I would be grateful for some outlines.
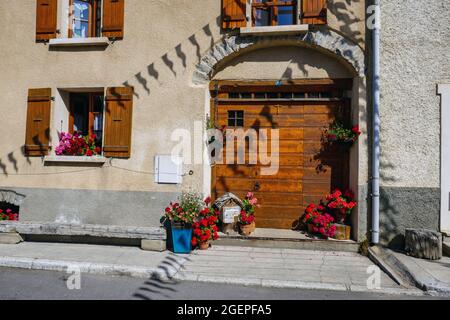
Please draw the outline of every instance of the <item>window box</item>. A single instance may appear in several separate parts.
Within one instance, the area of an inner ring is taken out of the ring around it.
[[[65,47],[86,46],[108,46],[109,44],[109,39],[106,37],[100,37],[96,38],[92,37],[93,38],[72,38],[54,39],[50,39],[49,44],[52,47]]]
[[[240,34],[244,36],[248,35],[255,36],[259,35],[262,36],[275,34],[279,35],[283,34],[286,35],[299,34],[308,32],[309,28],[309,24],[302,24],[300,25],[296,25],[274,26],[266,26],[250,27],[246,27],[240,28]]]
[[[107,162],[107,158],[102,156],[94,156],[90,157],[86,156],[59,156],[53,155],[51,156],[45,156],[44,159],[44,163],[75,163],[84,164],[82,163],[91,164],[97,164],[102,165]]]

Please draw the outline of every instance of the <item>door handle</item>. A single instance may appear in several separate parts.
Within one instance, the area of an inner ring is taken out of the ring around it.
[[[254,191],[259,191],[261,187],[260,182],[255,182],[254,187]]]

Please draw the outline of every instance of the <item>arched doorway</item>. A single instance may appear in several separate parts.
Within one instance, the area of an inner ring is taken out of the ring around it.
[[[266,175],[261,172],[264,165],[258,152],[256,163],[251,163],[248,140],[246,147],[245,163],[237,163],[237,144],[231,163],[227,158],[226,149],[223,150],[223,163],[213,166],[211,183],[212,195],[218,197],[229,191],[243,198],[248,191],[252,191],[261,202],[256,214],[259,228],[291,229],[296,225],[306,206],[312,202],[317,203],[336,188],[347,189],[350,185],[350,147],[339,145],[330,146],[324,142],[324,133],[336,120],[349,126],[352,124],[351,114],[354,71],[331,57],[310,48],[295,46],[271,46],[247,51],[231,60],[226,60],[217,64],[213,78],[210,84],[211,106],[210,113],[218,127],[226,126],[230,128],[256,131],[258,145],[256,150],[261,151],[261,143],[265,144],[271,156],[272,129],[278,129],[279,155],[275,158],[277,170],[275,174]]]

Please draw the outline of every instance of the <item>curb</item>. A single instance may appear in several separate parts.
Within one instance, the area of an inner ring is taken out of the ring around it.
[[[40,270],[64,272],[73,271],[75,267],[82,273],[106,275],[127,276],[137,278],[157,278],[163,280],[174,280],[239,285],[244,286],[256,286],[268,288],[300,289],[307,290],[321,290],[376,293],[381,294],[418,296],[423,295],[422,291],[411,289],[382,288],[380,289],[370,290],[363,286],[312,282],[270,280],[250,278],[227,278],[214,276],[189,274],[182,271],[183,261],[179,263],[177,268],[170,266],[163,260],[160,266],[156,268],[151,268],[122,265],[94,263],[71,261],[52,260],[33,258],[23,258],[3,256],[0,259],[0,267],[19,268],[33,270]],[[180,260],[185,258],[177,256]]]
[[[441,294],[450,295],[450,285],[447,284],[440,281],[418,266],[406,263],[398,258],[390,249],[379,247],[374,247],[370,249],[376,255],[378,260],[381,260],[383,264],[388,266],[391,270],[395,270],[395,274],[399,275],[400,279],[409,283],[424,291],[435,294]]]
[[[19,268],[23,269],[67,272],[70,270],[78,269],[82,273],[108,275],[127,276],[139,278],[144,278],[157,277],[161,279],[170,279],[178,272],[179,268],[175,268],[168,266],[153,268],[140,267],[127,265],[107,264],[82,262],[72,261],[52,260],[32,258],[26,258],[8,257],[2,256],[0,259],[0,267]]]
[[[416,289],[407,289],[403,288],[399,289],[393,288],[385,288],[370,290],[363,286],[338,284],[311,282],[292,281],[272,280],[249,278],[228,278],[211,276],[187,274],[183,275],[177,274],[172,278],[181,281],[192,281],[212,283],[228,284],[246,286],[258,286],[266,288],[298,289],[309,290],[323,290],[336,291],[361,292],[381,294],[398,295],[422,296],[425,294],[421,291]]]

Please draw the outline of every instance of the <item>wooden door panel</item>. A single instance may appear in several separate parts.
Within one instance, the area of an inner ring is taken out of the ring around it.
[[[304,211],[306,205],[313,201],[316,203],[336,187],[345,188],[348,183],[348,148],[343,148],[336,145],[324,146],[323,139],[323,133],[337,118],[344,119],[349,116],[349,106],[347,101],[340,102],[332,101],[302,101],[282,102],[234,101],[220,101],[216,111],[216,124],[228,126],[228,111],[244,110],[244,130],[251,128],[257,129],[259,142],[267,143],[267,152],[271,154],[271,130],[264,131],[258,129],[279,129],[279,159],[273,159],[273,165],[279,165],[277,174],[269,176],[261,176],[261,169],[268,166],[262,166],[255,149],[253,152],[245,151],[245,164],[236,164],[237,156],[233,153],[231,161],[236,165],[216,164],[214,181],[216,198],[226,192],[232,192],[243,199],[248,191],[254,191],[259,201],[260,207],[256,210],[257,226],[263,228],[275,228],[288,229],[297,225],[299,218]],[[257,164],[253,165],[248,165],[249,158],[254,156],[258,159]],[[225,163],[226,157],[225,148],[221,153]],[[237,151],[237,141],[233,148]],[[255,191],[255,183],[260,185]]]
[[[221,177],[216,179],[216,189],[222,191],[229,192],[233,192],[233,190],[248,191],[271,192],[292,192],[297,193],[302,191],[302,185],[301,181],[297,180],[278,180],[260,179],[260,180],[248,178],[231,178]],[[255,184],[259,182],[259,189],[255,191]]]
[[[281,116],[286,115],[302,115],[304,112],[304,106],[302,105],[254,105],[242,106],[242,104],[231,104],[227,104],[218,106],[218,116],[221,118],[227,118],[228,114],[228,111],[240,110],[244,110],[245,114],[249,116],[270,116],[277,115]]]
[[[303,179],[303,167],[298,166],[296,167],[283,167],[279,168],[277,174],[273,175],[261,175],[261,166],[237,165],[216,165],[216,175],[223,177],[247,178],[268,179]]]

